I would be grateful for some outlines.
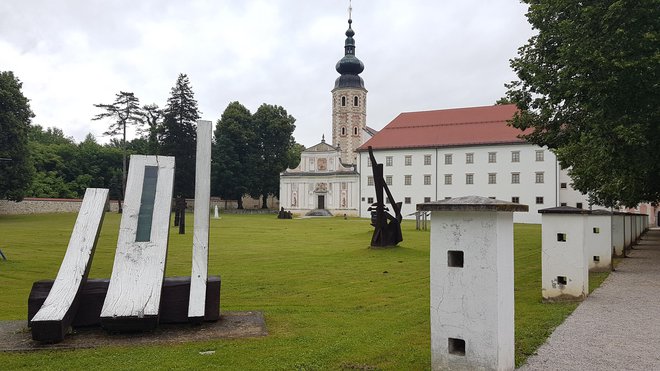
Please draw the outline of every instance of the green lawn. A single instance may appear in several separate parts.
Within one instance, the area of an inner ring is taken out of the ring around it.
[[[272,370],[361,369],[423,370],[430,368],[429,287],[429,231],[415,231],[413,222],[403,222],[404,239],[399,248],[372,250],[368,248],[372,230],[367,220],[338,218],[278,220],[272,215],[239,216],[224,214],[220,220],[211,220],[210,274],[220,274],[222,278],[221,306],[226,311],[260,310],[265,314],[269,335],[263,338],[229,340],[161,346],[121,347],[70,351],[45,351],[25,353],[0,353],[0,369],[136,369],[157,368],[214,369],[221,368],[233,370],[264,369]],[[25,319],[28,294],[33,281],[55,276],[64,253],[76,215],[71,213],[29,216],[0,216],[0,247],[9,260],[0,262],[0,320]],[[520,365],[574,308],[576,304],[542,304],[541,299],[540,225],[515,225],[516,364]],[[110,277],[119,222],[118,214],[107,214],[89,277]],[[177,235],[175,228],[171,230],[167,267],[167,276],[189,275],[191,266],[192,214],[188,214],[188,235]],[[594,288],[607,276],[602,274],[595,277]],[[215,350],[214,355],[199,355],[204,350]]]

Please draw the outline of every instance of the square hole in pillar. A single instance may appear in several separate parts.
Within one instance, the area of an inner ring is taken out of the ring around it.
[[[596,227],[593,228],[593,233],[595,234],[599,234],[600,232],[600,228]]]
[[[593,256],[593,261],[595,262],[599,262],[600,260],[600,256]]]
[[[557,241],[560,242],[566,242],[566,233],[557,233]]]
[[[462,268],[464,265],[464,252],[462,251],[449,250],[447,253],[448,259],[448,266],[451,267],[458,267]]]
[[[448,350],[449,354],[457,355],[461,356],[465,356],[465,340],[461,339],[453,338],[448,338]]]
[[[567,277],[565,276],[557,276],[557,283],[560,285],[566,285],[567,283]]]

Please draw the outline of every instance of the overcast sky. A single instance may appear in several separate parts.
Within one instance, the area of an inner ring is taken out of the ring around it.
[[[90,121],[100,111],[92,104],[113,102],[118,91],[134,92],[142,104],[155,103],[163,107],[180,72],[189,76],[203,118],[215,123],[230,102],[239,101],[253,112],[263,103],[282,105],[296,120],[295,140],[308,147],[319,142],[322,134],[331,137],[331,89],[338,74],[333,67],[343,54],[347,16],[348,0],[180,1],[148,0],[1,0],[0,5],[0,71],[12,70],[23,83],[23,92],[31,101],[35,124],[60,127],[68,135],[80,141],[90,132],[105,142],[101,135],[109,123]],[[402,112],[486,105],[491,105],[506,92],[503,84],[514,78],[508,62],[533,33],[525,17],[526,7],[515,0],[354,0],[352,4],[357,56],[366,65],[362,75],[367,89],[367,125],[379,130]]]

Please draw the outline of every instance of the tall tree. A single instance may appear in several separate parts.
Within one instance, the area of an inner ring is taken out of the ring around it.
[[[238,102],[232,102],[227,107],[218,121],[214,132],[215,140],[212,152],[212,193],[225,199],[237,200],[239,209],[243,209],[242,198],[249,190],[252,183],[257,161],[257,153],[255,149],[257,141],[257,136],[253,126],[252,116],[249,110]]]
[[[139,99],[131,92],[126,92],[120,91],[116,96],[115,102],[111,104],[95,104],[93,105],[106,111],[93,117],[92,120],[99,120],[109,118],[114,120],[110,125],[108,130],[103,135],[115,136],[121,134],[122,151],[123,155],[122,162],[122,200],[125,193],[127,172],[127,148],[126,144],[127,134],[127,126],[130,124],[134,125],[138,131],[144,123],[144,115],[139,103]]]
[[[279,195],[279,174],[286,169],[290,159],[289,152],[295,143],[292,135],[295,128],[295,119],[281,106],[262,104],[254,114],[252,118],[257,135],[257,142],[254,149],[257,153],[258,159],[256,170],[250,189],[250,194],[254,197],[262,196],[262,208],[267,208],[267,199],[269,195]]]
[[[201,116],[187,75],[180,74],[171,92],[167,105],[164,111],[164,116],[161,149],[161,154],[175,156],[176,164],[174,191],[176,196],[194,197],[196,145],[196,122]]]
[[[538,34],[529,39],[528,43],[520,48],[518,57],[511,60],[511,65],[520,80],[507,84],[508,92],[506,98],[516,103],[520,110],[513,120],[514,127],[532,130],[526,137],[532,142],[554,150],[563,167],[568,167],[576,189],[590,195],[596,203],[607,206],[622,205],[633,206],[641,202],[660,202],[660,5],[658,0],[611,0],[579,2],[567,0],[522,0],[530,6],[526,17]]]
[[[22,84],[14,74],[10,72],[0,72],[0,198],[17,201],[22,201],[31,183],[34,172],[29,155],[28,144],[28,136],[31,118],[35,116],[29,107],[29,101],[21,92]]]
[[[147,142],[147,154],[156,155],[159,151],[159,145],[162,129],[163,111],[159,108],[157,104],[149,104],[143,106],[144,117],[147,125],[147,128],[143,132],[145,138]]]

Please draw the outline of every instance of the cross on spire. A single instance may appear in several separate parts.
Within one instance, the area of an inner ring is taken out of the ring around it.
[[[349,19],[352,19],[352,3],[351,5],[352,0],[349,0],[349,9],[348,7],[349,15]]]

